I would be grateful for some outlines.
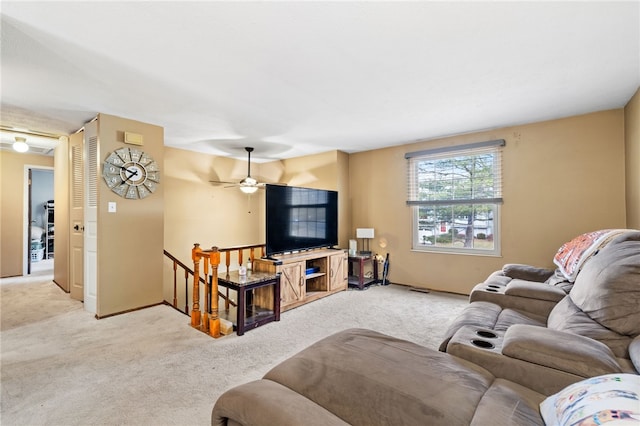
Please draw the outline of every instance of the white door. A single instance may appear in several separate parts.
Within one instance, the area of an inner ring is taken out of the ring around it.
[[[84,212],[84,179],[83,142],[84,132],[79,132],[70,136],[69,143],[71,174],[69,181],[70,201],[70,249],[69,264],[70,275],[69,279],[70,285],[70,297],[77,300],[84,300]]]
[[[97,210],[98,203],[97,201],[98,167],[98,120],[86,124],[84,133],[85,157],[85,166],[84,170],[85,182],[84,187],[86,195],[84,205],[84,221],[85,225],[84,238],[84,306],[86,311],[96,314],[97,310]]]

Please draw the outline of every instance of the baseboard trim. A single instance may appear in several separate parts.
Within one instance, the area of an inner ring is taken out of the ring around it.
[[[149,308],[165,304],[164,301],[163,302],[159,302],[154,304],[149,305],[131,309],[114,313],[109,314],[100,316],[96,314],[95,317],[97,320],[107,318],[114,316],[120,315],[132,312]]]

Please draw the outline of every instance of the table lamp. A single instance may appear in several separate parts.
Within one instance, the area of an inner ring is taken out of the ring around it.
[[[363,239],[363,243],[362,248],[364,249],[360,251],[360,255],[370,255],[371,253],[369,246],[370,239],[374,238],[374,228],[356,228],[356,237],[359,239]],[[364,247],[366,243],[366,248]]]

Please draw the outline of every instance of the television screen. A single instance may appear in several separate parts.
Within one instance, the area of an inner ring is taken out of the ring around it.
[[[325,247],[331,247],[338,244],[338,195],[337,191],[324,190],[276,185],[266,185],[266,254],[268,255]]]

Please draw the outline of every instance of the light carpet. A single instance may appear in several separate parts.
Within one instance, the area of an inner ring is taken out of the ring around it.
[[[419,293],[399,285],[375,286],[363,291],[347,290],[283,313],[279,322],[271,323],[247,332],[241,337],[235,334],[214,339],[190,327],[188,317],[168,306],[159,306],[99,320],[83,310],[82,303],[73,300],[53,283],[50,275],[42,274],[26,278],[0,279],[1,297],[0,348],[1,356],[1,400],[0,423],[4,425],[208,425],[214,401],[226,390],[236,385],[260,378],[273,366],[316,341],[335,332],[352,327],[366,327],[436,349],[447,325],[467,304],[467,297],[443,293]]]

